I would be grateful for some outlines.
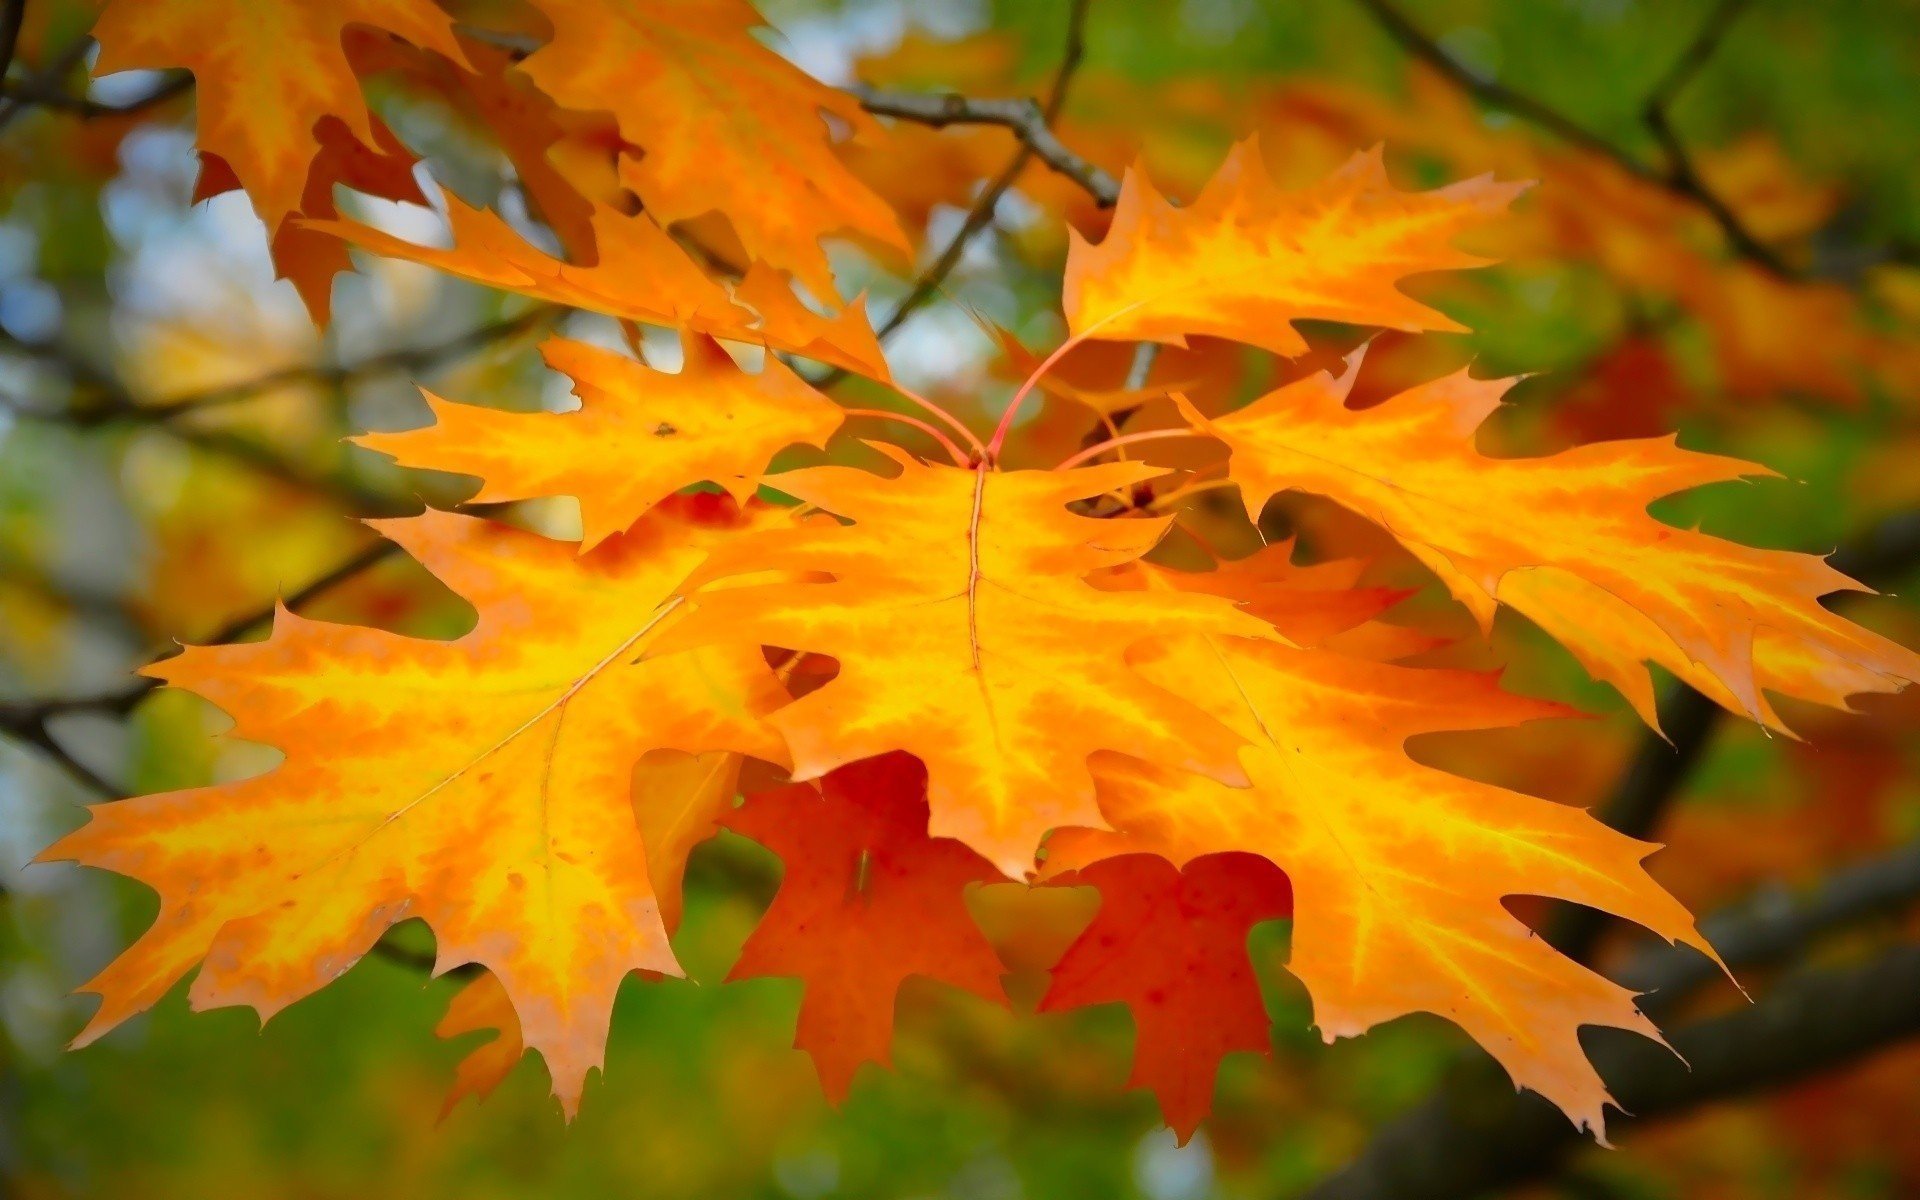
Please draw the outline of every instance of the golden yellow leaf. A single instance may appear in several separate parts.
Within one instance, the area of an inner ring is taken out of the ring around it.
[[[1390,187],[1380,150],[1359,155],[1322,183],[1297,192],[1282,192],[1269,174],[1255,140],[1238,143],[1191,206],[1176,207],[1161,196],[1138,168],[1128,171],[1108,234],[1097,245],[1073,234],[1066,270],[1063,301],[1070,331],[1078,338],[1156,341],[1184,345],[1187,335],[1203,334],[1248,343],[1291,357],[1307,349],[1291,322],[1309,318],[1414,331],[1457,330],[1462,327],[1400,291],[1400,282],[1417,273],[1484,265],[1485,261],[1451,247],[1456,235],[1503,209],[1524,186],[1477,178],[1425,193],[1402,193]]]
[[[759,486],[757,476],[779,450],[798,441],[821,447],[842,421],[842,411],[771,355],[758,375],[745,372],[711,339],[689,334],[681,338],[686,358],[679,373],[660,372],[625,356],[576,341],[552,339],[542,347],[546,362],[572,379],[582,407],[572,412],[515,413],[450,403],[427,393],[436,424],[406,432],[364,434],[355,441],[409,466],[479,476],[485,484],[472,500],[485,503],[559,495],[575,496],[581,504],[584,550],[627,528],[668,495],[701,481],[721,484],[743,504]]]
[[[1188,420],[1230,446],[1229,473],[1255,518],[1273,495],[1289,488],[1326,495],[1391,532],[1487,626],[1500,602],[1511,605],[1566,642],[1594,674],[1620,688],[1650,722],[1655,715],[1644,662],[1654,660],[1719,701],[1775,728],[1785,728],[1766,697],[1768,691],[1839,707],[1851,693],[1895,690],[1920,675],[1920,657],[1822,608],[1820,596],[1861,586],[1813,555],[1757,549],[1658,522],[1645,510],[1652,501],[1696,486],[1768,473],[1751,463],[1681,450],[1672,438],[1603,441],[1544,457],[1495,459],[1476,450],[1474,434],[1513,381],[1472,379],[1465,371],[1428,383],[1361,411],[1344,405],[1362,358],[1356,353],[1342,377],[1320,373],[1274,391],[1229,416],[1208,419],[1186,405]]]
[[[590,222],[597,259],[589,266],[557,260],[521,238],[495,213],[470,207],[449,193],[443,195],[454,243],[446,249],[418,245],[358,222],[340,220],[304,222],[383,256],[421,263],[456,277],[534,298],[637,322],[702,332],[715,337],[788,351],[883,381],[889,378],[884,357],[859,299],[831,319],[803,308],[770,268],[755,263],[732,293],[712,279],[648,216],[626,216],[604,205],[593,208]]]
[[[1330,652],[1241,639],[1193,638],[1147,648],[1139,665],[1148,678],[1201,704],[1251,743],[1241,754],[1252,788],[1230,788],[1194,774],[1103,756],[1097,759],[1100,808],[1114,831],[1063,830],[1047,842],[1046,873],[1066,872],[1114,855],[1150,851],[1181,865],[1203,855],[1239,850],[1263,855],[1285,870],[1295,894],[1291,968],[1312,997],[1315,1022],[1329,1041],[1417,1011],[1454,1020],[1503,1063],[1518,1084],[1540,1092],[1585,1126],[1600,1132],[1607,1094],[1576,1038],[1584,1025],[1608,1025],[1659,1036],[1634,1005],[1634,995],[1556,952],[1502,905],[1507,896],[1552,895],[1613,913],[1710,953],[1683,906],[1654,883],[1640,863],[1655,847],[1619,834],[1580,810],[1457,777],[1411,760],[1402,745],[1415,734],[1505,726],[1566,711],[1499,691],[1493,676],[1369,663]]]
[[[1146,639],[1194,631],[1268,637],[1270,629],[1221,598],[1167,591],[1127,593],[1095,589],[1087,575],[1139,559],[1167,530],[1166,520],[1099,520],[1072,514],[1065,505],[1160,473],[1135,462],[1059,472],[971,470],[924,464],[881,446],[902,468],[892,480],[844,466],[814,468],[778,474],[773,486],[853,523],[808,522],[743,539],[715,558],[702,577],[770,570],[833,576],[828,582],[739,587],[697,597],[694,615],[669,637],[668,645],[745,641],[830,655],[840,664],[834,680],[771,717],[793,752],[796,779],[813,779],[849,762],[904,749],[923,760],[930,774],[931,833],[960,839],[1017,879],[1031,869],[1040,836],[1052,826],[1099,823],[1086,757],[1107,748],[1235,781],[1237,739],[1195,707],[1143,682],[1125,661],[1128,650]]]
[[[284,750],[280,768],[240,782],[96,805],[91,822],[46,852],[135,877],[161,893],[160,916],[139,940],[86,986],[104,1001],[79,1040],[86,1043],[152,1003],[204,959],[190,994],[196,1007],[248,1004],[266,1017],[344,973],[396,921],[419,916],[436,934],[439,968],[475,961],[497,976],[517,1011],[527,1044],[543,1054],[564,1108],[574,1111],[586,1073],[599,1065],[616,987],[634,969],[677,974],[633,806],[683,804],[681,796],[630,796],[635,764],[651,750],[732,751],[782,762],[785,751],[760,718],[787,695],[754,647],[728,647],[650,658],[646,652],[681,609],[677,590],[713,547],[743,532],[750,519],[719,514],[724,498],[706,496],[662,508],[592,553],[502,526],[444,513],[376,523],[478,610],[474,630],[454,641],[432,641],[279,614],[266,642],[191,648],[151,669],[165,683],[197,692],[234,716],[232,736]]]

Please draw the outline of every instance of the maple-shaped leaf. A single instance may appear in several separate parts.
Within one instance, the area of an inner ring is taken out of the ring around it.
[[[785,751],[760,717],[787,694],[751,646],[648,658],[651,643],[680,610],[679,587],[713,548],[751,523],[721,497],[691,497],[661,509],[584,557],[573,546],[472,518],[437,513],[375,524],[477,609],[475,628],[455,641],[431,641],[278,614],[268,641],[191,649],[150,669],[155,678],[202,695],[234,716],[232,736],[283,750],[282,766],[241,782],[96,805],[90,822],[46,853],[134,876],[161,893],[160,915],[144,936],[86,986],[103,1004],[79,1039],[85,1043],[153,1003],[202,959],[190,996],[197,1007],[247,1003],[267,1016],[335,979],[396,921],[420,916],[437,936],[439,968],[476,961],[498,977],[518,1012],[527,1044],[543,1053],[565,1109],[574,1111],[586,1073],[599,1064],[616,987],[630,970],[677,973],[633,807],[683,804],[682,796],[633,796],[634,764],[652,749],[729,750],[782,762]]]
[[[1133,1014],[1137,1037],[1129,1085],[1153,1090],[1167,1123],[1183,1145],[1209,1111],[1219,1062],[1233,1051],[1270,1052],[1269,1019],[1247,951],[1248,933],[1256,923],[1291,915],[1293,897],[1285,874],[1256,855],[1233,853],[1195,857],[1181,869],[1155,854],[1129,854],[1106,859],[1058,878],[1056,882],[1097,887],[1101,903],[1091,923],[1057,963],[1039,1010],[1051,1012],[1109,1003],[1125,1003]]]
[[[823,300],[838,294],[819,239],[837,232],[859,233],[906,254],[907,241],[892,210],[835,156],[827,116],[867,139],[879,135],[878,127],[851,94],[821,85],[754,38],[762,18],[746,0],[627,0],[530,0],[553,25],[554,37],[520,64],[527,76],[556,102],[578,111],[610,110],[624,139],[644,152],[621,171],[652,217],[665,226],[716,211],[726,216],[751,258],[793,273]]]
[[[1001,963],[964,904],[968,885],[1000,878],[995,866],[954,840],[928,836],[927,772],[911,755],[893,753],[839,768],[822,778],[819,789],[803,784],[751,796],[722,823],[768,847],[784,861],[785,875],[771,905],[746,943],[728,980],[773,976],[798,976],[805,984],[795,1044],[812,1057],[827,1095],[837,1103],[845,1098],[857,1068],[865,1062],[889,1063],[897,990],[910,975],[932,978],[1002,1004]]]
[[[894,749],[914,753],[930,770],[931,833],[958,838],[1018,879],[1030,870],[1041,835],[1053,826],[1099,824],[1087,755],[1107,748],[1235,781],[1235,738],[1199,709],[1144,681],[1125,661],[1129,648],[1146,639],[1195,632],[1267,636],[1269,628],[1221,598],[1172,591],[1117,592],[1093,587],[1087,575],[1137,560],[1166,532],[1165,519],[1099,520],[1071,513],[1066,505],[1161,473],[1136,462],[1063,471],[1001,471],[925,465],[898,450],[879,445],[902,469],[894,479],[847,467],[808,468],[774,476],[778,489],[852,523],[805,522],[742,540],[714,560],[702,577],[771,570],[833,577],[827,582],[738,587],[699,597],[694,615],[672,634],[669,645],[740,639],[833,657],[840,671],[831,682],[773,715],[803,780]]]
[[[1294,356],[1308,348],[1291,323],[1306,318],[1415,331],[1462,329],[1459,325],[1399,290],[1406,277],[1425,272],[1484,265],[1487,261],[1452,248],[1455,236],[1503,209],[1524,186],[1477,178],[1425,193],[1401,193],[1390,186],[1379,150],[1359,155],[1315,187],[1285,192],[1272,179],[1253,138],[1236,145],[1192,205],[1177,207],[1161,196],[1138,167],[1127,173],[1107,236],[1097,245],[1072,234],[1062,301],[1074,337],[1185,343],[1187,335],[1211,335]]]
[[[796,442],[822,446],[844,418],[841,410],[771,355],[757,375],[743,370],[713,341],[697,334],[683,336],[684,364],[678,373],[661,372],[620,354],[576,341],[553,338],[541,348],[547,364],[571,377],[582,406],[573,412],[514,413],[451,403],[426,393],[436,424],[412,431],[361,435],[357,444],[392,456],[403,465],[477,476],[484,482],[473,501],[494,502],[567,494],[580,500],[584,550],[625,529],[667,496],[697,482],[717,482],[744,503],[758,487],[758,477],[776,452]]]
[[[247,192],[272,237],[277,237],[290,216],[311,211],[310,172],[324,147],[317,126],[331,118],[366,152],[391,153],[397,144],[381,136],[341,39],[350,25],[393,35],[465,64],[450,17],[428,0],[342,0],[326,4],[294,0],[111,0],[97,21],[92,34],[101,45],[95,75],[134,69],[186,68],[195,76],[198,113],[197,149],[217,158]]]
[[[1618,687],[1651,723],[1655,717],[1652,686],[1643,663],[1654,660],[1728,707],[1779,729],[1784,726],[1764,694],[1769,691],[1836,706],[1858,692],[1895,690],[1920,675],[1920,656],[1849,622],[1817,603],[1826,593],[1862,587],[1817,556],[1754,548],[1659,522],[1646,511],[1652,501],[1692,487],[1769,472],[1747,462],[1681,450],[1672,438],[1596,442],[1544,457],[1493,458],[1475,448],[1475,435],[1513,380],[1476,380],[1462,370],[1358,411],[1345,405],[1363,356],[1356,352],[1339,378],[1323,372],[1281,388],[1224,417],[1208,419],[1186,405],[1188,420],[1230,446],[1229,474],[1255,519],[1271,496],[1288,488],[1322,494],[1383,526],[1438,576],[1486,627],[1504,601],[1565,642],[1595,675]]]
[[[450,193],[442,193],[454,243],[448,248],[423,246],[355,221],[317,220],[304,223],[383,256],[421,263],[459,278],[557,304],[642,323],[684,329],[797,354],[883,381],[889,378],[885,359],[859,299],[832,318],[820,316],[803,307],[770,267],[754,263],[732,292],[711,278],[647,215],[630,216],[596,204],[588,221],[597,258],[588,265],[553,258],[518,235],[495,213],[468,206]]]
[[[1311,993],[1316,1023],[1330,1040],[1412,1012],[1433,1012],[1457,1023],[1506,1066],[1517,1083],[1540,1092],[1584,1125],[1599,1131],[1607,1093],[1577,1040],[1582,1025],[1609,1025],[1658,1036],[1627,991],[1558,953],[1503,906],[1509,896],[1557,897],[1633,920],[1666,938],[1707,950],[1684,907],[1653,882],[1640,861],[1656,847],[1615,832],[1583,811],[1451,775],[1408,758],[1403,743],[1421,733],[1498,727],[1567,712],[1559,706],[1502,693],[1488,674],[1400,667],[1271,642],[1196,637],[1145,649],[1140,667],[1148,677],[1193,698],[1248,739],[1242,757],[1251,788],[1228,788],[1200,776],[1112,758],[1100,762],[1100,806],[1115,831],[1061,830],[1048,843],[1047,872],[1069,871],[1112,855],[1150,851],[1182,865],[1202,855],[1238,851],[1260,854],[1284,870],[1295,893],[1291,969]]]
[[[670,933],[678,927],[683,908],[682,881],[691,850],[720,830],[719,820],[733,809],[745,756],[730,751],[711,751],[696,755],[670,750],[651,751],[633,768],[633,811],[645,851],[647,870],[664,926]],[[467,1096],[484,1099],[502,1083],[526,1050],[514,1005],[496,977],[484,972],[455,994],[434,1033],[443,1039],[484,1031],[496,1035],[471,1049],[460,1062],[442,1109],[443,1118]]]

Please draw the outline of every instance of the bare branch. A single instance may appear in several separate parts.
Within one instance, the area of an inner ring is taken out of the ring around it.
[[[1726,710],[1691,689],[1677,686],[1660,705],[1664,735],[1649,730],[1610,797],[1595,809],[1595,815],[1611,827],[1638,838],[1651,837],[1716,731]],[[1909,512],[1889,517],[1841,547],[1833,557],[1835,567],[1870,587],[1886,587],[1920,563],[1920,513]],[[1588,961],[1612,920],[1592,908],[1562,908],[1547,930],[1548,941],[1576,961]]]
[[[935,294],[966,252],[974,237],[991,222],[1001,199],[1037,154],[1031,140],[1022,139],[1019,148],[1002,171],[984,187],[958,230],[878,330],[878,336],[884,340]],[[1065,48],[1046,101],[1040,107],[1039,119],[1043,128],[1048,128],[1065,100],[1070,82],[1084,54],[1084,26],[1089,0],[1074,0],[1070,12]]]
[[[25,0],[5,0],[4,6],[0,8],[0,82],[4,81],[13,63],[25,14]]]
[[[1611,1029],[1594,1031],[1592,1056],[1625,1113],[1609,1120],[1613,1132],[1709,1103],[1775,1087],[1847,1065],[1873,1052],[1920,1035],[1920,946],[1902,945],[1859,965],[1802,974],[1786,981],[1749,1007],[1682,1027],[1670,1035],[1673,1053],[1647,1039]],[[1307,1200],[1460,1200],[1545,1175],[1586,1139],[1552,1105],[1533,1093],[1516,1093],[1496,1069],[1462,1073],[1426,1103],[1381,1130],[1354,1164],[1307,1192]]]
[[[1118,198],[1119,184],[1107,171],[1067,148],[1050,129],[1042,104],[1032,99],[976,99],[953,93],[927,94],[884,92],[860,84],[851,90],[868,112],[940,128],[958,124],[993,125],[1008,128],[1051,168],[1079,185],[1102,206],[1111,206]]]
[[[1480,74],[1454,58],[1415,25],[1388,0],[1356,0],[1403,49],[1482,102],[1528,120],[1572,145],[1608,160],[1633,177],[1662,188],[1701,209],[1720,228],[1733,251],[1780,279],[1796,279],[1805,276],[1754,236],[1723,199],[1701,180],[1672,128],[1667,111],[1670,101],[1710,58],[1734,20],[1745,7],[1745,0],[1724,0],[1652,94],[1642,117],[1669,160],[1665,170],[1650,165],[1540,100]]]

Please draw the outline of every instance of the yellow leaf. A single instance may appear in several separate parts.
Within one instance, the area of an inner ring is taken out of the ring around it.
[[[1645,510],[1652,501],[1696,486],[1767,473],[1751,463],[1681,450],[1671,438],[1608,441],[1536,458],[1495,459],[1476,450],[1473,436],[1513,381],[1472,379],[1464,371],[1426,384],[1362,411],[1344,405],[1362,359],[1356,354],[1341,377],[1320,373],[1274,391],[1226,417],[1209,419],[1184,405],[1188,420],[1230,446],[1229,474],[1255,518],[1273,495],[1290,488],[1324,495],[1381,525],[1433,571],[1486,628],[1503,601],[1567,643],[1595,675],[1619,687],[1651,723],[1655,717],[1645,661],[1654,661],[1731,708],[1775,728],[1785,728],[1764,694],[1770,691],[1838,707],[1854,692],[1895,690],[1920,675],[1920,657],[1839,617],[1817,603],[1827,593],[1861,587],[1817,556],[1753,548],[1658,522]]]
[[[682,338],[686,362],[679,373],[660,372],[624,356],[575,341],[554,338],[542,348],[547,364],[571,377],[582,406],[574,412],[511,413],[451,403],[426,394],[437,423],[418,430],[363,435],[355,441],[409,466],[479,476],[485,484],[472,500],[485,503],[559,495],[577,496],[582,508],[584,550],[625,529],[668,495],[699,482],[718,482],[744,504],[758,486],[757,476],[779,450],[798,441],[821,447],[842,421],[842,411],[772,356],[758,375],[744,372],[711,340],[691,334]]]
[[[234,716],[233,737],[281,748],[284,765],[246,781],[96,805],[91,822],[46,852],[135,877],[160,892],[161,912],[150,930],[86,986],[104,1001],[79,1040],[87,1042],[154,1002],[202,959],[190,996],[197,1008],[246,1003],[266,1017],[341,975],[396,921],[419,916],[434,930],[440,968],[476,961],[500,979],[532,1047],[544,1055],[563,1106],[573,1112],[587,1071],[599,1066],[616,988],[630,970],[678,973],[634,814],[635,805],[682,806],[681,796],[631,796],[635,764],[652,749],[729,750],[782,762],[784,751],[760,718],[787,695],[753,647],[645,657],[681,608],[677,590],[713,547],[742,532],[743,519],[720,519],[692,500],[657,512],[589,555],[529,533],[447,513],[376,523],[478,610],[476,627],[457,641],[431,641],[279,614],[267,642],[194,648],[151,669],[165,683],[197,692]]]
[[[421,263],[456,277],[553,303],[643,323],[692,330],[716,337],[788,351],[884,381],[889,378],[884,357],[859,299],[832,319],[803,308],[770,268],[755,263],[732,293],[709,277],[658,225],[644,215],[630,217],[603,206],[594,207],[590,221],[597,258],[590,266],[557,260],[521,238],[495,213],[470,207],[449,193],[444,195],[454,245],[445,249],[418,245],[361,223],[339,220],[303,222],[383,256]]]
[[[1097,749],[1117,750],[1236,781],[1235,737],[1194,707],[1143,681],[1125,662],[1128,649],[1149,638],[1196,631],[1269,637],[1272,630],[1220,598],[1167,591],[1126,593],[1096,589],[1087,575],[1139,559],[1167,530],[1165,520],[1099,520],[1072,514],[1065,505],[1160,473],[1154,468],[1127,462],[1064,472],[968,470],[924,464],[882,446],[902,467],[893,480],[842,466],[813,468],[776,475],[775,487],[853,523],[808,522],[744,539],[714,560],[701,576],[768,570],[833,576],[829,582],[740,587],[697,598],[694,615],[669,637],[667,645],[744,641],[830,655],[840,663],[835,679],[770,718],[789,743],[798,779],[816,779],[837,767],[894,750],[911,751],[929,768],[932,834],[961,839],[1016,879],[1031,870],[1041,834],[1057,825],[1098,823],[1086,758]]]
[[[1483,265],[1487,261],[1452,248],[1454,236],[1503,209],[1524,186],[1476,178],[1423,194],[1392,190],[1379,150],[1360,155],[1314,188],[1283,193],[1269,174],[1254,140],[1238,143],[1191,206],[1176,207],[1161,196],[1138,168],[1128,171],[1108,234],[1098,245],[1072,235],[1062,301],[1074,337],[1185,343],[1186,335],[1207,334],[1295,356],[1307,347],[1290,323],[1306,318],[1415,331],[1458,330],[1462,327],[1399,291],[1400,281],[1417,273]]]
[[[1457,1023],[1505,1065],[1517,1083],[1540,1092],[1585,1126],[1600,1132],[1607,1094],[1576,1037],[1582,1025],[1607,1025],[1659,1036],[1635,1007],[1634,995],[1556,952],[1502,905],[1509,896],[1555,896],[1619,915],[1711,954],[1684,908],[1649,878],[1640,861],[1656,847],[1612,831],[1583,811],[1447,774],[1406,757],[1405,739],[1425,732],[1502,727],[1565,710],[1500,692],[1492,676],[1370,663],[1331,652],[1235,639],[1192,638],[1149,649],[1140,662],[1146,677],[1201,704],[1251,743],[1241,754],[1252,788],[1233,789],[1196,775],[1099,757],[1100,809],[1115,831],[1063,830],[1047,842],[1049,875],[1119,854],[1151,851],[1179,864],[1212,853],[1247,850],[1283,868],[1295,889],[1291,968],[1312,997],[1315,1022],[1329,1041],[1413,1012],[1433,1012]]]

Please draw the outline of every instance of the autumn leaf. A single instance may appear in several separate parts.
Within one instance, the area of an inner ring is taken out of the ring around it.
[[[1414,331],[1459,330],[1463,327],[1401,292],[1400,282],[1418,273],[1484,265],[1484,260],[1452,248],[1454,237],[1503,209],[1524,186],[1475,179],[1425,193],[1399,193],[1388,182],[1380,150],[1360,154],[1327,180],[1298,192],[1284,192],[1274,183],[1253,138],[1237,144],[1193,204],[1178,208],[1159,195],[1140,168],[1128,171],[1108,234],[1096,245],[1073,233],[1062,297],[1070,331],[1076,339],[1145,340],[1185,345],[1187,335],[1203,334],[1251,344],[1291,357],[1308,348],[1291,323],[1315,319]]]
[[[738,980],[774,975],[798,977],[805,985],[795,1045],[811,1055],[829,1099],[842,1102],[861,1063],[889,1063],[897,991],[908,977],[923,975],[1004,1005],[1000,963],[964,903],[967,886],[1000,878],[993,865],[954,840],[927,836],[926,770],[909,755],[894,753],[839,768],[821,778],[819,789],[804,784],[750,796],[723,824],[773,849],[786,865],[780,888],[728,978]]]
[[[1422,733],[1507,726],[1567,710],[1500,692],[1490,675],[1383,665],[1333,653],[1241,639],[1191,638],[1147,648],[1140,669],[1150,678],[1193,699],[1248,740],[1241,757],[1252,788],[1227,788],[1200,776],[1102,756],[1099,806],[1115,831],[1062,830],[1047,842],[1047,874],[1076,870],[1113,855],[1147,852],[1183,865],[1203,855],[1242,851],[1265,856],[1285,872],[1295,892],[1291,968],[1312,997],[1315,1022],[1330,1041],[1412,1012],[1433,1012],[1456,1022],[1503,1063],[1518,1084],[1540,1092],[1589,1129],[1600,1131],[1607,1093],[1577,1040],[1582,1025],[1607,1025],[1658,1035],[1634,1005],[1634,995],[1559,954],[1502,905],[1512,895],[1562,898],[1635,921],[1666,938],[1707,950],[1684,907],[1658,887],[1640,864],[1655,847],[1615,832],[1584,812],[1445,773],[1408,758],[1403,743]]]
[[[165,683],[197,692],[234,716],[233,737],[278,747],[288,756],[280,768],[241,782],[96,805],[90,822],[46,853],[134,876],[161,893],[161,915],[137,943],[86,986],[104,1001],[79,1041],[86,1043],[156,1000],[203,958],[190,995],[196,1008],[247,1003],[266,1017],[338,977],[399,919],[422,917],[437,936],[439,969],[474,961],[498,977],[571,1114],[587,1072],[599,1065],[615,990],[630,970],[677,973],[634,805],[682,806],[680,796],[632,796],[635,764],[651,749],[728,750],[781,762],[785,753],[760,717],[786,696],[757,651],[747,646],[648,658],[647,651],[681,607],[677,590],[712,548],[752,524],[722,499],[702,496],[666,506],[592,553],[500,525],[446,514],[375,523],[477,609],[475,628],[455,641],[432,641],[279,614],[269,641],[192,649],[151,669]]]
[[[842,411],[771,355],[757,375],[744,371],[710,338],[683,336],[684,365],[677,374],[659,371],[619,354],[576,341],[552,338],[541,348],[548,365],[571,377],[582,407],[572,412],[513,413],[450,403],[426,393],[436,424],[409,432],[364,434],[355,441],[407,465],[480,477],[485,483],[472,500],[485,503],[557,495],[579,498],[585,550],[626,529],[666,496],[701,481],[721,484],[743,504],[758,488],[758,477],[777,451],[796,442],[822,446],[842,421]]]
[[[304,215],[325,218],[337,217],[334,189],[343,185],[365,194],[402,202],[425,202],[413,174],[415,158],[377,117],[369,119],[374,139],[371,147],[361,144],[337,117],[327,116],[315,124],[315,139],[319,148],[311,166],[300,209]],[[271,234],[270,249],[277,276],[292,283],[315,324],[324,324],[330,319],[332,278],[352,268],[346,247],[338,240],[291,220],[282,222]],[[203,154],[202,169],[193,196],[198,201],[241,188],[243,183],[224,159]]]
[[[434,1032],[437,1037],[450,1039],[473,1033],[489,1033],[494,1035],[471,1049],[456,1067],[455,1080],[443,1103],[440,1116],[444,1120],[462,1100],[470,1096],[478,1100],[486,1098],[504,1081],[525,1052],[518,1017],[511,999],[497,977],[484,972],[463,986],[454,996]]]
[[[1155,854],[1129,854],[1102,860],[1059,878],[1060,883],[1093,886],[1101,893],[1097,915],[1054,968],[1040,1011],[1053,1012],[1106,1003],[1126,1003],[1137,1028],[1134,1061],[1128,1085],[1153,1090],[1167,1123],[1184,1145],[1210,1109],[1217,1070],[1223,1056],[1234,1051],[1270,1052],[1269,1019],[1246,949],[1252,925],[1292,914],[1292,894],[1285,875],[1256,855],[1231,853],[1193,857],[1182,870]]]
[[[1196,708],[1143,681],[1126,663],[1127,649],[1149,638],[1196,632],[1268,636],[1268,627],[1219,598],[1165,591],[1128,594],[1096,589],[1087,575],[1137,560],[1166,532],[1167,520],[1097,520],[1069,512],[1066,504],[1154,476],[1158,469],[1127,462],[1062,472],[971,469],[924,465],[899,450],[880,446],[901,468],[893,479],[842,466],[803,469],[774,476],[775,487],[852,524],[803,523],[740,540],[703,571],[703,578],[767,570],[833,576],[829,582],[738,587],[699,597],[692,618],[673,633],[669,646],[744,640],[831,656],[840,663],[837,678],[771,717],[793,752],[796,779],[812,779],[852,762],[900,749],[918,756],[930,771],[931,833],[959,839],[1017,879],[1029,871],[1042,834],[1053,826],[1099,824],[1086,757],[1103,747],[1235,781],[1234,738]]]
[[[198,104],[197,149],[218,158],[247,192],[272,237],[278,237],[290,215],[331,212],[331,205],[317,206],[309,176],[324,151],[320,123],[332,119],[366,152],[391,155],[398,147],[373,118],[341,39],[349,27],[366,27],[402,38],[465,65],[449,16],[426,0],[347,0],[326,4],[252,0],[111,0],[92,31],[101,48],[94,70],[97,76],[135,69],[185,68],[194,74]]]
[[[1465,371],[1422,385],[1362,411],[1345,406],[1363,355],[1356,352],[1341,377],[1321,373],[1284,387],[1225,417],[1209,419],[1186,406],[1189,421],[1230,446],[1229,472],[1255,520],[1270,497],[1288,488],[1326,495],[1387,529],[1436,574],[1486,628],[1503,601],[1567,644],[1593,674],[1619,688],[1651,724],[1657,718],[1645,661],[1657,662],[1726,706],[1775,728],[1785,727],[1764,694],[1772,691],[1837,707],[1852,693],[1892,691],[1920,675],[1920,657],[1820,607],[1820,596],[1861,586],[1813,555],[1756,549],[1659,522],[1645,511],[1651,501],[1694,487],[1767,472],[1747,462],[1681,450],[1672,438],[1608,441],[1542,457],[1495,459],[1477,451],[1474,435],[1513,381],[1472,379]]]
[[[883,381],[889,378],[885,360],[859,299],[835,317],[822,317],[802,307],[769,267],[756,263],[732,292],[711,278],[649,216],[628,216],[605,206],[594,207],[589,222],[597,260],[585,266],[553,258],[516,234],[496,213],[470,207],[449,193],[443,195],[454,244],[447,249],[418,245],[356,221],[306,221],[306,225],[387,257],[421,263],[459,278],[553,303],[632,321],[704,333],[714,337],[788,351]]]
[[[554,38],[523,61],[520,68],[548,95],[568,109],[612,112],[624,139],[644,152],[624,162],[621,176],[663,227],[716,210],[726,216],[751,257],[792,273],[823,300],[838,296],[820,241],[826,235],[845,231],[863,235],[904,255],[908,244],[891,209],[835,156],[826,119],[829,115],[864,139],[878,136],[878,127],[850,94],[817,83],[752,36],[762,19],[747,0],[633,0],[617,5],[598,0],[531,0],[553,25]]]

